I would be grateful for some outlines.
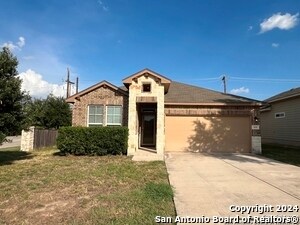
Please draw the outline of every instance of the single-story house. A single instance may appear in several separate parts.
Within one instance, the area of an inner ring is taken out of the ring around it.
[[[73,126],[128,126],[129,130],[128,149],[128,155],[134,155],[140,149],[151,151],[161,155],[166,151],[220,152],[251,152],[253,147],[252,132],[251,128],[253,124],[257,124],[261,102],[252,99],[224,93],[174,81],[147,68],[123,79],[124,86],[118,87],[106,81],[102,81],[70,97],[65,100],[73,105],[72,122]]]
[[[284,145],[300,146],[300,87],[299,87],[278,94],[265,100],[267,105],[262,107],[260,111],[261,117],[261,133],[262,143],[272,143]]]

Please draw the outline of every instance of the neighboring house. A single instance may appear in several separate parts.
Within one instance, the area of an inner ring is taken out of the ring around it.
[[[268,104],[260,109],[261,118],[261,131],[262,143],[272,143],[286,145],[300,146],[300,87],[298,87],[285,92],[283,92],[265,100],[265,102]]]
[[[123,79],[124,87],[118,87],[106,81],[101,82],[69,97],[66,101],[73,104],[73,126],[129,126],[128,155],[134,155],[138,149],[153,151],[161,155],[166,151],[222,152],[251,152],[253,145],[251,141],[252,132],[251,125],[255,124],[261,103],[255,100],[205,89],[195,86],[172,81],[168,78],[148,69],[143,70]]]

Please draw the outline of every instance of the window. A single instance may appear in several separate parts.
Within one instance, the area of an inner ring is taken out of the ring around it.
[[[120,106],[107,106],[107,125],[122,125],[122,107]]]
[[[89,105],[88,108],[88,125],[89,127],[94,126],[99,126],[103,125],[103,106],[101,105]]]
[[[280,118],[284,118],[285,116],[285,112],[277,112],[279,113],[275,113],[275,117],[276,119]]]
[[[141,91],[146,92],[151,92],[151,84],[149,83],[145,84],[143,84],[143,90]]]

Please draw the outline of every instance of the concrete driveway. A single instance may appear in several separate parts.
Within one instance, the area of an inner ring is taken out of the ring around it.
[[[276,205],[296,205],[300,208],[300,168],[258,156],[249,154],[210,154],[188,153],[168,153],[166,156],[166,164],[169,175],[170,182],[174,189],[175,194],[174,199],[178,216],[195,216],[199,217],[203,216],[207,217],[220,216],[247,216],[247,213],[233,212],[229,209],[231,205],[240,206],[270,205],[274,206],[273,212],[261,214],[257,213],[251,213],[251,215],[282,215],[287,213],[276,212]],[[298,209],[287,215],[300,215]]]

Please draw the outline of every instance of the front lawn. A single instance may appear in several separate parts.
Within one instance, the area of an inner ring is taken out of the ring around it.
[[[168,179],[166,168],[164,162],[133,162],[130,158],[123,156],[104,156],[100,157],[74,156],[59,156],[56,150],[39,151],[32,154],[21,152],[15,148],[10,149],[0,149],[0,224],[154,224],[154,216],[176,216],[172,198],[173,194]]]
[[[300,166],[300,148],[296,148],[281,146],[277,145],[263,144],[262,147],[262,155],[269,158],[290,164],[298,166]]]

